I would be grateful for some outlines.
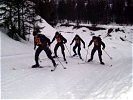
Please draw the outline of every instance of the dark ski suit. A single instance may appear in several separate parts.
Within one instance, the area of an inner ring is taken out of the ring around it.
[[[103,47],[103,49],[105,49],[105,45],[102,41],[100,37],[93,36],[93,38],[90,42],[88,46],[89,47],[93,42],[94,44],[94,46],[91,52],[91,57],[88,61],[89,63],[92,59],[93,60],[94,53],[95,53],[97,49],[98,53],[99,59],[101,63],[101,64],[105,64],[102,62],[102,55],[101,44]]]
[[[42,51],[43,50],[44,50],[49,59],[52,61],[54,67],[56,64],[54,60],[51,55],[52,54],[50,48],[49,50],[50,43],[50,39],[45,36],[46,35],[33,33],[34,37],[34,49],[35,49],[37,45],[38,47],[35,53],[35,59],[36,65],[33,67],[39,67],[40,66],[38,60],[39,55]],[[34,32],[35,32],[35,31],[34,30]],[[34,36],[34,34],[35,34],[35,35]]]
[[[77,55],[76,50],[77,46],[78,48],[78,54],[81,60],[82,58],[80,53],[81,49],[81,41],[83,44],[85,49],[85,42],[81,39],[79,35],[76,35],[72,41],[70,45],[72,45],[75,40],[75,44],[73,48],[74,55],[73,56]]]
[[[64,44],[68,41],[60,34],[58,33],[60,32],[56,32],[55,36],[53,37],[55,38],[53,38],[51,43],[53,43],[55,39],[57,40],[57,44],[55,46],[54,51],[55,57],[59,57],[57,55],[57,50],[59,46],[61,47],[61,51],[64,59],[64,61],[66,61],[65,54],[64,50],[65,50]]]

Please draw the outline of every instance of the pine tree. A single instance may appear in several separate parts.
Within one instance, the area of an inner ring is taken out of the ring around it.
[[[34,17],[36,16],[34,8],[35,4],[30,1],[26,0],[3,0],[5,1],[1,1],[1,5],[0,7],[1,13],[0,11],[1,19],[1,25],[9,30],[8,35],[12,38],[17,39],[15,40],[19,40],[19,38],[21,38],[25,40],[26,40],[26,35],[29,34],[30,34],[30,29],[34,27],[34,21],[35,23]]]

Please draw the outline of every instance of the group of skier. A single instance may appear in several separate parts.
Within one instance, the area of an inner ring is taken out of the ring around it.
[[[43,49],[45,51],[47,56],[52,62],[54,67],[58,66],[57,65],[54,59],[55,58],[57,58],[58,57],[57,52],[59,46],[61,47],[61,51],[63,56],[64,61],[66,61],[65,52],[64,52],[66,43],[67,43],[67,39],[62,36],[59,32],[56,32],[54,37],[53,38],[51,42],[49,41],[51,40],[44,35],[42,34],[38,34],[40,33],[40,29],[39,28],[35,28],[34,32],[33,30],[34,42],[34,49],[36,49],[35,56],[35,60],[36,64],[31,67],[34,68],[40,67],[39,63],[38,59],[39,61],[39,55]],[[89,62],[93,60],[94,53],[97,51],[98,51],[98,55],[99,57],[100,63],[104,65],[104,62],[102,60],[102,55],[101,44],[103,47],[102,49],[105,49],[105,46],[104,41],[103,43],[100,37],[93,36],[92,39],[89,44],[88,47],[88,49],[93,42],[94,44],[94,46],[91,52],[91,56],[89,60],[87,61]],[[76,56],[77,55],[76,48],[78,48],[78,55],[80,59],[82,59],[80,51],[81,51],[81,43],[83,43],[83,48],[85,48],[85,42],[81,38],[80,36],[76,34],[71,43],[69,44],[72,45],[75,40],[75,45],[73,47],[73,51],[74,53],[72,57]],[[55,44],[54,52],[54,56],[52,56],[52,53],[50,49],[50,45],[54,42],[55,39],[57,42],[56,46]],[[36,46],[38,46],[37,50],[36,47]]]

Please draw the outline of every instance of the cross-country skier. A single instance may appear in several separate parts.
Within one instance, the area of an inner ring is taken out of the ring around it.
[[[51,43],[53,43],[55,39],[57,40],[57,44],[55,45],[54,52],[55,55],[54,58],[59,57],[57,56],[57,52],[59,45],[61,47],[61,51],[64,59],[65,62],[66,60],[64,49],[65,50],[64,44],[68,41],[58,32],[56,32],[54,37],[53,38]]]
[[[44,50],[49,59],[52,61],[54,67],[58,66],[57,65],[51,55],[52,54],[50,48],[49,50],[50,43],[50,39],[46,37],[46,36],[42,34],[37,34],[40,32],[39,28],[36,28],[33,33],[34,39],[34,51],[36,48],[35,56],[35,60],[36,64],[31,67],[33,68],[40,67],[38,60],[39,56],[39,55],[42,51],[43,50]],[[37,50],[36,47],[36,46],[38,46]]]
[[[77,55],[76,50],[77,47],[78,49],[78,54],[80,59],[82,59],[80,51],[81,51],[81,41],[83,44],[85,49],[85,43],[81,38],[79,35],[75,35],[75,36],[72,41],[70,45],[72,45],[75,40],[75,46],[74,44],[73,50],[74,54],[73,57]]]
[[[99,58],[101,64],[105,64],[104,63],[102,60],[102,54],[101,45],[104,47],[102,49],[104,50],[105,49],[105,45],[102,41],[100,37],[93,36],[93,37],[88,46],[89,47],[93,42],[94,44],[94,46],[91,52],[91,58],[87,61],[89,62],[93,60],[94,53],[95,53],[97,49]]]

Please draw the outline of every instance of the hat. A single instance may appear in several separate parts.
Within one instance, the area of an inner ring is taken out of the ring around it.
[[[59,32],[54,33],[57,35],[59,35]]]
[[[96,36],[94,36],[93,35],[92,40],[96,39]]]

